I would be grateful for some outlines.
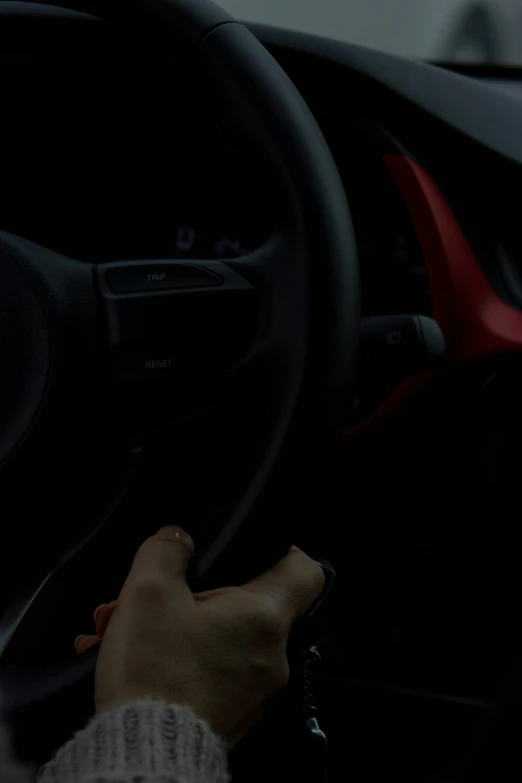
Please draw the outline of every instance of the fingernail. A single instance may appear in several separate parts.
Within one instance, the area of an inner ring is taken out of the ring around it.
[[[178,526],[166,526],[161,528],[156,535],[172,535],[177,538],[181,540],[189,538],[188,534],[184,530],[184,529]]]
[[[86,634],[80,634],[75,638],[74,643],[73,642],[75,649],[79,641],[80,641],[86,637]]]
[[[93,617],[95,623],[96,623],[98,615],[103,608],[107,606],[107,605],[108,604],[104,603],[102,604],[101,604],[95,609]]]

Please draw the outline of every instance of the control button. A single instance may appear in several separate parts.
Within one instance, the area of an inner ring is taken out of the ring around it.
[[[407,315],[393,315],[391,316],[381,316],[363,319],[361,326],[361,348],[375,353],[379,352],[391,357],[416,352],[423,347],[415,317]]]
[[[131,352],[122,353],[113,364],[114,379],[121,383],[134,383],[148,381],[159,381],[174,378],[179,374],[176,370],[175,357],[167,351]]]
[[[172,357],[168,359],[154,359],[145,361],[145,373],[149,372],[153,370],[170,370],[173,366],[173,362]]]
[[[445,338],[439,326],[433,319],[419,315],[390,315],[362,319],[361,336],[361,354],[382,364],[387,362],[396,367],[400,364],[411,373],[422,371],[441,362],[445,355]]]
[[[214,286],[222,285],[222,278],[212,272],[201,267],[187,264],[169,264],[147,265],[133,264],[135,265],[111,267],[105,271],[106,282],[112,292],[118,294],[165,290]]]
[[[208,340],[208,346],[202,345],[200,351],[192,351],[190,342],[182,341],[176,345],[151,347],[152,349],[130,348],[113,357],[111,362],[113,382],[124,384],[130,384],[146,382],[159,382],[172,379],[185,381],[214,375],[222,369],[223,363],[219,346]]]

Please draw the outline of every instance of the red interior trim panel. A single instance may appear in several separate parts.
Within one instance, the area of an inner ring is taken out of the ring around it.
[[[522,312],[501,299],[491,286],[445,198],[429,174],[416,162],[404,156],[388,155],[384,160],[401,191],[412,217],[424,255],[431,284],[434,307],[434,316],[443,330],[446,338],[449,360],[455,362],[493,353],[522,349]]]
[[[448,367],[470,359],[495,353],[522,350],[522,312],[501,299],[489,282],[447,201],[430,175],[415,161],[403,155],[387,155],[384,159],[402,194],[412,218],[426,262],[434,305],[433,316],[443,330],[447,345],[447,360],[441,370],[432,370],[406,380],[380,408],[366,420],[345,432],[345,436],[354,437],[376,427],[384,420],[402,413],[416,395],[431,382],[438,373],[447,371]]]

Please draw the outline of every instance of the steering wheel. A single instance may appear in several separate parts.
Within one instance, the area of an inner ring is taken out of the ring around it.
[[[352,224],[341,180],[324,138],[299,93],[276,62],[251,33],[209,0],[53,0],[52,4],[89,14],[128,30],[163,53],[166,64],[178,66],[181,56],[208,102],[220,132],[247,145],[270,183],[278,215],[276,233],[258,250],[228,262],[150,260],[108,263],[96,266],[70,259],[19,237],[0,234],[1,363],[4,388],[0,410],[0,485],[6,498],[11,481],[23,470],[27,486],[41,486],[47,460],[59,450],[72,462],[95,443],[98,454],[116,440],[131,444],[211,406],[219,396],[254,387],[262,390],[254,416],[263,418],[247,482],[236,488],[218,524],[206,533],[192,576],[192,587],[199,589],[251,578],[276,562],[293,542],[297,525],[340,429],[342,411],[351,393],[360,323],[358,267]],[[94,670],[94,652],[31,673],[3,670],[0,684],[8,714],[14,715],[69,693]],[[53,522],[51,498],[46,494],[45,521],[49,535],[59,536],[60,519]],[[287,464],[303,476],[302,482],[288,481]],[[96,496],[97,486],[91,482],[88,492]]]

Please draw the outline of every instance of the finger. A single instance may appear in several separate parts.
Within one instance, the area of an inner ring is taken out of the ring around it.
[[[324,576],[321,568],[303,552],[296,547],[292,547],[290,551],[278,564],[261,576],[245,585],[245,589],[270,596],[280,602],[283,611],[287,612],[291,623],[303,615],[319,596],[324,586]]]
[[[102,609],[106,606],[108,605],[104,603],[99,605],[98,605],[94,611],[93,616],[94,621],[95,623],[97,622],[97,618]]]
[[[102,638],[103,638],[108,625],[111,619],[117,604],[117,600],[110,603],[101,605],[95,610],[94,616],[96,629],[96,634]]]
[[[186,574],[189,563],[194,553],[194,544],[189,534],[179,527],[170,526],[160,529],[156,534],[145,541],[140,548],[134,560],[129,577],[132,582],[137,577],[147,577],[147,575],[162,575],[168,579],[186,584]]]
[[[74,645],[77,653],[79,654],[84,652],[88,649],[101,641],[100,637],[96,635],[86,635],[82,634],[77,637],[74,641]]]

